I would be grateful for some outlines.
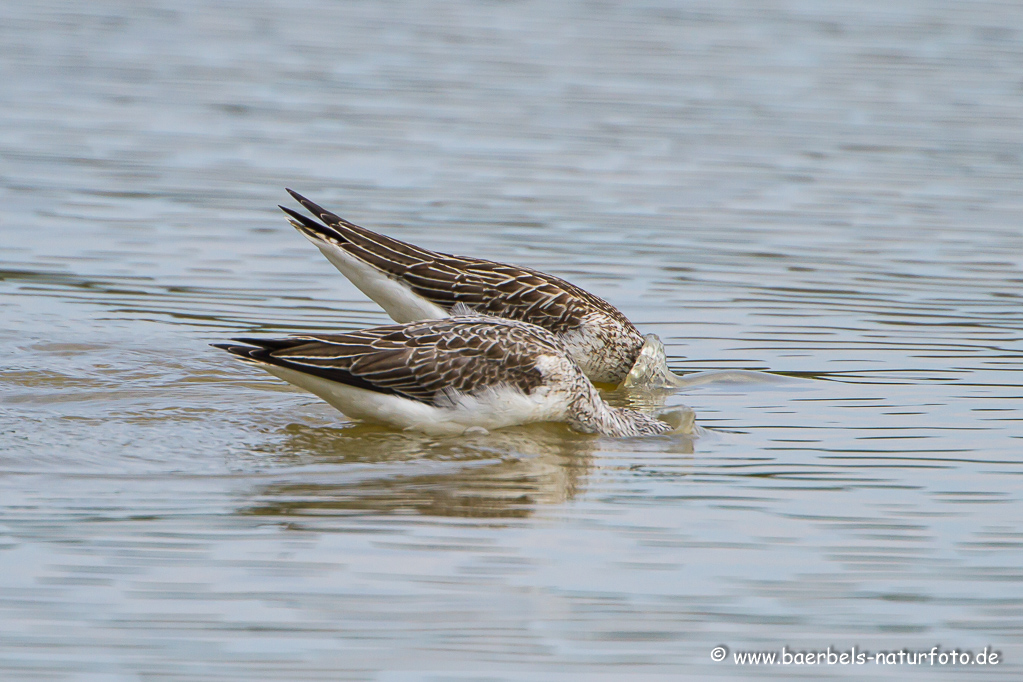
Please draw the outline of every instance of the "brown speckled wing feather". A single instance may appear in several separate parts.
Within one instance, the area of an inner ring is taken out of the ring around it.
[[[536,367],[537,356],[546,352],[564,353],[556,340],[519,325],[505,321],[472,317],[455,317],[403,325],[393,325],[335,335],[306,335],[282,339],[235,339],[245,345],[217,344],[222,348],[244,358],[292,369],[344,384],[433,404],[448,390],[471,393],[497,385],[510,385],[528,393],[542,383],[544,377]]]
[[[374,232],[351,223],[326,210],[293,191],[287,191],[322,223],[318,222],[282,206],[296,228],[313,237],[333,243],[393,277],[402,280],[418,295],[447,310],[461,302],[480,313],[528,322],[560,334],[579,327],[588,313],[599,311],[628,330],[636,330],[631,322],[614,307],[602,299],[559,278],[527,268],[430,251]]]

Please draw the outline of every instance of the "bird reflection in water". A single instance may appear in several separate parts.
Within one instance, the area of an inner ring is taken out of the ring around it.
[[[316,522],[314,517],[366,514],[413,514],[448,517],[508,519],[529,517],[538,506],[561,504],[574,498],[583,489],[601,439],[579,435],[559,424],[537,424],[504,429],[485,434],[441,438],[358,424],[345,428],[321,427],[293,424],[284,429],[285,440],[273,443],[272,452],[253,453],[276,467],[285,467],[280,479],[251,491],[251,503],[239,511],[246,514],[278,517],[303,527]],[[673,441],[673,451],[692,454],[694,437],[684,435],[659,436]]]

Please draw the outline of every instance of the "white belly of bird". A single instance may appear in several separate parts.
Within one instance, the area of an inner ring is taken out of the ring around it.
[[[394,321],[404,323],[428,319],[439,319],[448,317],[449,313],[430,301],[412,292],[408,286],[388,276],[378,269],[354,256],[340,247],[306,235],[309,239],[334,266],[358,288],[372,300],[381,306]]]
[[[500,386],[487,389],[475,395],[448,393],[435,406],[399,396],[350,386],[279,366],[263,364],[263,368],[272,374],[321,398],[350,418],[392,425],[399,428],[419,431],[434,435],[457,435],[473,428],[490,430],[527,423],[549,421],[563,421],[566,413],[566,396],[543,386],[528,395],[510,386]]]

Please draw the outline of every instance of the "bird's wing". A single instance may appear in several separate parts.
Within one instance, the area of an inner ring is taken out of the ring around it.
[[[333,244],[394,279],[401,281],[415,294],[448,311],[460,302],[481,313],[532,323],[556,333],[578,328],[591,313],[597,312],[628,330],[636,330],[631,322],[616,308],[602,299],[560,278],[527,268],[479,259],[435,252],[382,235],[344,220],[295,192],[288,190],[295,199],[322,223],[282,206],[295,227],[311,238]]]
[[[518,325],[476,317],[472,318],[448,318],[404,325],[392,325],[342,334],[297,336],[284,339],[234,339],[242,344],[215,344],[245,360],[280,366],[360,388],[396,395],[431,404],[448,392],[472,393],[492,386],[505,385],[515,387],[527,394],[543,382],[543,375],[535,365],[540,354],[563,352],[557,345]]]

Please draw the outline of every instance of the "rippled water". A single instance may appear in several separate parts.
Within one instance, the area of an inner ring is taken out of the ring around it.
[[[710,661],[710,650],[962,648],[1001,650],[1004,664],[982,670],[984,679],[1018,679],[1023,672],[1023,226],[1023,11],[1018,3],[874,2],[416,3],[124,2],[0,4],[0,348],[0,677],[6,680],[662,680],[715,676],[961,678],[967,669],[858,666],[743,668]],[[428,247],[536,267],[598,292],[664,341],[676,372],[740,369],[770,372],[777,382],[700,384],[669,401],[694,407],[704,436],[616,440],[578,437],[554,425],[442,440],[349,424],[329,407],[206,346],[236,334],[350,329],[386,322],[279,214],[288,185],[361,224]]]

